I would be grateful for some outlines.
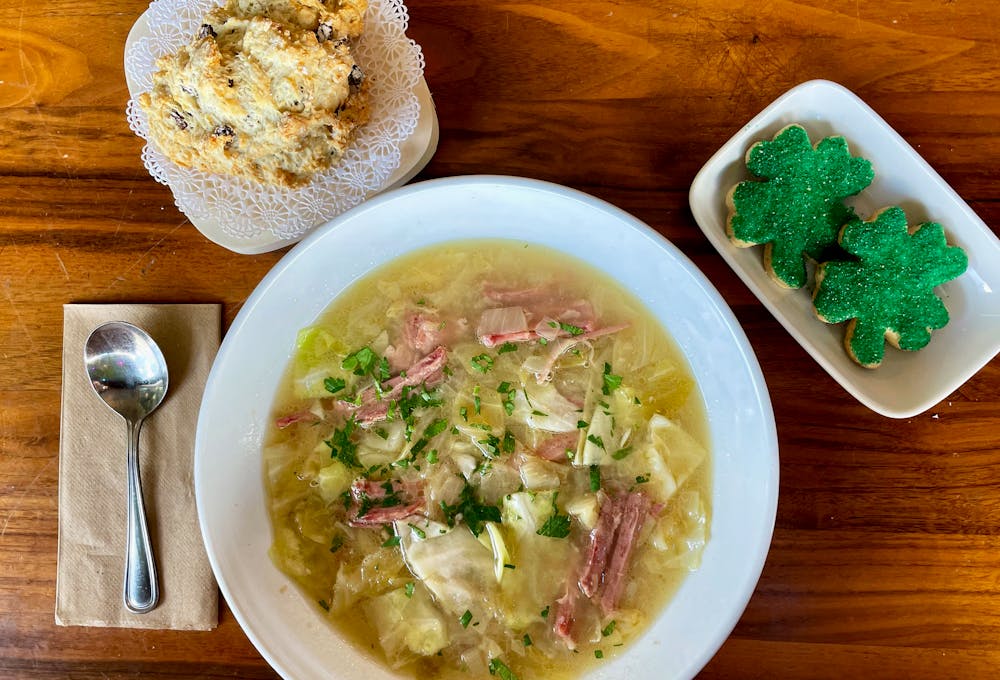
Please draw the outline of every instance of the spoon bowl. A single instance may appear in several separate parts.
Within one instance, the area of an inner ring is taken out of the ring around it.
[[[126,421],[128,437],[127,455],[128,518],[126,557],[123,596],[125,607],[133,613],[145,613],[156,607],[159,594],[154,557],[146,520],[139,472],[138,451],[139,433],[143,420],[159,406],[166,394],[168,385],[168,369],[162,353],[151,337],[142,329],[124,322],[109,322],[95,329],[86,342],[84,356],[87,373],[98,396]]]

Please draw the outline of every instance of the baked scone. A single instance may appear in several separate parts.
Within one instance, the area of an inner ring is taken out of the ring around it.
[[[903,350],[919,350],[928,344],[932,330],[944,327],[949,319],[948,310],[934,292],[934,288],[962,274],[967,269],[968,257],[960,247],[948,246],[941,224],[927,222],[910,232],[904,212],[899,206],[880,210],[868,221],[854,221],[844,226],[839,235],[840,246],[848,253],[856,257],[858,261],[833,261],[818,265],[812,303],[820,319],[828,323],[848,322],[844,342],[848,353],[855,362],[867,368],[877,367],[883,360],[885,341]]]
[[[368,83],[352,52],[351,40],[360,36],[368,0],[254,0],[230,0],[209,13],[191,44],[159,60],[151,91],[140,96],[139,102],[148,116],[150,141],[173,162],[208,172],[245,177],[267,184],[291,186],[307,183],[314,174],[338,162],[368,116]]]
[[[824,138],[813,146],[805,129],[795,124],[783,128],[773,139],[757,142],[746,153],[747,170],[764,181],[744,181],[735,186],[727,196],[728,209],[727,234],[735,245],[742,247],[764,244],[764,265],[771,277],[785,288],[800,288],[806,283],[807,275],[804,256],[818,262],[836,241],[838,230],[855,215],[853,211],[842,203],[842,199],[858,193],[870,184],[874,177],[871,163],[865,159],[851,156],[844,138],[837,136]]]

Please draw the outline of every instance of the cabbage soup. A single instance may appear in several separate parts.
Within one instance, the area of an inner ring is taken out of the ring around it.
[[[583,263],[543,247],[510,241],[482,240],[441,244],[403,257],[367,275],[335,299],[314,325],[301,330],[275,405],[264,448],[264,470],[274,534],[271,556],[340,632],[391,667],[418,678],[573,678],[621,653],[657,617],[687,572],[697,568],[709,531],[711,469],[702,399],[682,356],[657,320],[615,282]]]

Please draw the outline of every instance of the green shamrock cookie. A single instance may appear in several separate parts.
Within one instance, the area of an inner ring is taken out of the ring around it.
[[[840,246],[859,260],[826,262],[817,267],[813,303],[818,317],[829,324],[850,320],[846,330],[845,345],[850,356],[863,367],[876,368],[883,360],[885,339],[902,350],[919,350],[928,344],[931,330],[944,327],[949,319],[947,309],[933,291],[935,287],[957,277],[965,271],[969,260],[961,248],[947,245],[941,224],[929,222],[921,225],[910,235],[904,211],[898,207],[890,207],[876,213],[870,221],[854,221],[843,227],[839,237]]]
[[[757,142],[748,150],[746,163],[749,171],[765,181],[744,181],[734,187],[727,198],[730,214],[727,224],[727,233],[735,245],[742,247],[765,244],[764,263],[770,275],[787,288],[801,288],[807,279],[804,255],[818,261],[826,250],[835,244],[839,229],[855,216],[853,211],[842,203],[842,199],[858,193],[870,184],[874,176],[870,161],[851,156],[844,137],[825,137],[813,148],[805,128],[791,124],[778,133],[773,140]]]

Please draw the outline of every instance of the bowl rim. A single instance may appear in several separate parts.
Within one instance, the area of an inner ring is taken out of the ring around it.
[[[579,202],[622,222],[655,242],[684,267],[688,275],[694,278],[724,322],[738,345],[737,349],[750,377],[762,428],[762,443],[765,449],[766,475],[762,475],[763,495],[761,506],[765,520],[751,541],[756,549],[744,566],[734,603],[727,615],[718,620],[712,638],[704,643],[700,652],[690,658],[686,668],[678,677],[694,677],[725,643],[753,595],[768,554],[776,519],[780,468],[777,432],[771,400],[762,371],[753,349],[742,327],[721,295],[695,264],[664,236],[631,214],[603,200],[578,190],[546,181],[513,176],[484,174],[431,179],[387,192],[356,206],[317,228],[285,254],[260,281],[246,300],[226,332],[208,378],[198,416],[194,463],[194,484],[199,524],[207,555],[221,592],[244,633],[266,661],[283,677],[294,677],[276,655],[269,644],[256,633],[234,594],[222,570],[201,498],[205,492],[201,461],[205,458],[202,423],[217,388],[217,367],[228,361],[232,345],[270,289],[290,269],[319,241],[344,222],[357,219],[367,212],[380,210],[382,206],[415,194],[465,187],[498,187],[539,191]],[[388,263],[402,254],[381,260],[375,267]]]

